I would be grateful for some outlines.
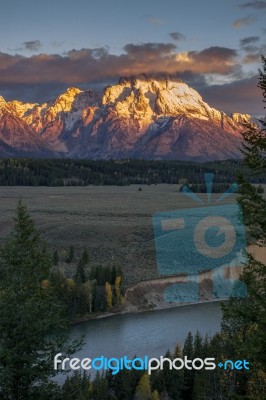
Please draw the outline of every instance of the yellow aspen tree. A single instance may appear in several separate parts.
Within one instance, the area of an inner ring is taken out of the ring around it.
[[[121,284],[122,280],[121,276],[117,276],[115,280],[115,292],[117,299],[118,303],[121,303]]]
[[[136,399],[139,400],[151,400],[151,395],[152,397],[150,382],[149,377],[147,373],[145,373],[140,379],[140,380],[136,389]]]
[[[110,308],[112,307],[112,288],[110,283],[108,282],[106,282],[105,285],[106,298],[107,302],[107,307]]]

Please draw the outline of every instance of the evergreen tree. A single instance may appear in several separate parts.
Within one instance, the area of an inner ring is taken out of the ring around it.
[[[93,400],[107,400],[108,398],[108,382],[106,377],[102,375],[101,376],[97,370],[97,372],[96,376],[92,384],[92,396]]]
[[[184,378],[183,397],[187,400],[193,400],[193,396],[194,376],[194,370],[189,370],[185,369],[184,372]],[[188,359],[192,360],[194,357],[194,351],[193,336],[191,332],[189,332],[186,339],[184,343],[183,352],[183,356],[187,356]]]
[[[80,263],[84,266],[86,266],[89,262],[89,255],[87,250],[83,250],[82,255],[80,261]]]
[[[173,398],[178,399],[176,400],[182,399],[182,394],[184,387],[184,370],[175,370],[175,368],[172,372],[173,377],[172,378],[172,384],[169,393],[172,397]],[[182,358],[182,352],[179,345],[177,344],[175,348],[175,350],[173,356],[174,359],[178,358]]]
[[[71,263],[74,259],[74,247],[75,246],[71,245],[68,250],[68,253],[65,261],[68,263]]]
[[[229,303],[223,307],[224,311],[222,327],[222,336],[227,348],[226,350],[240,358],[248,359],[253,365],[252,371],[248,374],[240,374],[234,373],[234,394],[240,396],[249,396],[253,399],[260,399],[265,398],[266,388],[266,379],[265,375],[266,367],[266,320],[265,316],[266,306],[266,266],[250,255],[248,257],[248,263],[244,270],[241,278],[247,286],[248,293],[247,298],[234,298],[230,299]],[[247,226],[249,236],[259,244],[257,245],[266,246],[266,201],[262,194],[257,191],[255,187],[248,182],[242,177],[240,180],[240,197],[239,202],[242,207],[245,225]],[[244,159],[250,168],[253,174],[266,174],[266,123],[264,119],[261,129],[249,124],[244,134]],[[263,96],[266,100],[266,60],[263,56],[263,69],[260,73],[259,87],[263,90]],[[255,398],[255,393],[251,387],[261,386],[261,389],[264,384],[264,388]]]
[[[86,277],[83,262],[82,264],[81,259],[78,264],[75,276],[75,280],[78,284],[82,284],[86,282]]]
[[[29,400],[51,398],[54,386],[48,378],[58,372],[53,369],[53,358],[58,353],[68,353],[74,350],[76,346],[72,346],[67,342],[68,326],[64,305],[59,301],[52,284],[47,284],[52,264],[50,257],[41,244],[40,238],[33,221],[30,217],[26,208],[20,200],[18,205],[14,231],[0,250],[0,267],[1,271],[0,290],[0,396],[1,400]]]
[[[67,400],[84,400],[82,399],[86,400],[89,398],[90,394],[90,379],[85,373],[81,374],[80,372],[75,371],[72,376],[66,378],[66,380],[64,383],[62,387],[62,399]]]
[[[193,345],[194,349],[194,358],[198,358],[198,357],[202,358],[203,348],[203,340],[201,335],[199,331],[197,331],[194,337],[194,341]]]
[[[59,257],[58,252],[56,249],[53,254],[53,264],[54,266],[58,266],[59,261]]]

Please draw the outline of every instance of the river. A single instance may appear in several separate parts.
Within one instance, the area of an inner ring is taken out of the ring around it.
[[[212,335],[220,330],[220,324],[222,315],[220,302],[211,302],[184,306],[158,311],[151,311],[140,313],[123,314],[105,318],[101,318],[84,322],[73,327],[71,333],[72,340],[84,335],[85,344],[82,349],[74,355],[80,358],[91,358],[98,357],[102,355],[109,358],[126,356],[131,357],[137,356],[142,357],[146,355],[150,357],[157,357],[165,354],[167,350],[174,350],[177,343],[182,346],[189,331],[195,334],[198,329],[202,335],[208,334]]]

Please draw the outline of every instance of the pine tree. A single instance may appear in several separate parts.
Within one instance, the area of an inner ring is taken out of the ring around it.
[[[74,247],[75,246],[71,245],[68,250],[68,253],[65,261],[68,263],[71,263],[74,259]]]
[[[184,372],[184,378],[183,397],[187,400],[193,400],[193,393],[194,379],[194,375],[195,375],[193,370],[189,370],[185,369]],[[191,332],[189,332],[186,339],[184,343],[183,352],[183,356],[187,356],[188,359],[192,360],[194,356],[194,351],[193,336]]]
[[[86,282],[86,277],[83,262],[82,264],[81,259],[78,264],[75,276],[75,280],[78,284],[82,284]]]
[[[0,396],[1,400],[28,400],[51,398],[51,390],[53,386],[48,378],[56,373],[53,368],[53,357],[58,353],[69,353],[76,348],[67,343],[68,325],[64,305],[59,301],[52,284],[42,284],[49,279],[52,262],[49,255],[43,248],[38,234],[25,206],[20,201],[18,205],[14,231],[0,250],[0,294]]]
[[[83,266],[86,266],[89,262],[89,255],[87,250],[84,250],[82,254],[80,262],[81,262]]]
[[[92,396],[93,400],[107,400],[108,398],[108,382],[105,376],[99,374],[98,370],[95,378],[92,384]]]
[[[249,344],[257,359],[264,367],[266,372],[266,322],[265,318],[266,302],[266,266],[249,255],[249,260],[242,277],[248,288],[248,298],[243,301],[239,301],[236,308],[242,319],[246,321],[246,327],[249,318],[249,327],[253,326],[252,333],[248,335]],[[247,182],[242,177],[240,191],[241,196],[239,202],[242,207],[244,215],[244,221],[248,228],[251,237],[257,240],[257,245],[266,246],[266,200],[263,196],[263,194],[258,192],[254,186]],[[266,175],[266,118],[261,121],[262,125],[262,129],[253,128],[244,132],[244,160],[249,166],[253,174]],[[264,102],[266,102],[266,58],[262,56],[263,68],[259,72],[260,76],[258,86],[262,89],[263,93]],[[242,308],[244,302],[245,308],[245,316]]]
[[[194,358],[198,358],[198,357],[202,358],[203,348],[203,340],[201,335],[199,331],[197,331],[194,337],[194,345],[193,343],[194,351]]]
[[[254,367],[250,373],[234,374],[234,389],[235,395],[242,396],[249,396],[253,399],[260,399],[266,397],[266,379],[265,375],[266,367],[266,320],[265,316],[266,304],[266,265],[260,262],[249,254],[247,264],[244,270],[241,278],[247,286],[247,298],[234,298],[230,299],[229,303],[223,307],[224,312],[222,324],[222,336],[226,345],[226,350],[238,357],[249,360]],[[262,194],[257,191],[255,187],[248,182],[242,177],[240,180],[240,195],[239,202],[242,207],[245,225],[247,226],[249,235],[259,245],[266,246],[266,201]],[[262,121],[262,129],[249,125],[243,135],[244,139],[244,161],[248,164],[253,175],[266,173],[266,120]],[[259,86],[263,91],[263,96],[266,100],[266,58],[263,56],[263,69],[260,73]],[[256,398],[255,392],[251,392],[251,387],[260,386],[261,390]],[[262,385],[262,377],[264,373],[264,382]]]
[[[177,400],[181,400],[182,398],[182,394],[184,387],[184,370],[175,370],[174,368],[171,372],[171,380],[170,384],[168,388],[168,392],[171,397]],[[182,358],[182,353],[180,348],[178,344],[177,344],[175,348],[175,350],[173,356],[174,359],[178,358]]]
[[[90,392],[90,379],[85,373],[81,374],[80,372],[75,371],[70,377],[68,376],[65,381],[63,386],[62,387],[62,399],[67,400],[71,400],[75,399],[79,400],[83,399],[86,400],[89,398]]]
[[[53,254],[53,264],[54,266],[58,266],[59,261],[59,257],[58,252],[56,249]]]

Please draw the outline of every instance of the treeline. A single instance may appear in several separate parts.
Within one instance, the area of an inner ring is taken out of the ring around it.
[[[0,185],[5,186],[75,186],[98,185],[121,185],[121,186],[133,184],[158,184],[162,183],[173,184],[181,184],[185,182],[192,184],[200,184],[204,183],[204,173],[211,172],[215,173],[215,183],[231,183],[235,182],[240,172],[245,176],[249,176],[249,172],[242,162],[231,160],[219,162],[193,163],[194,162],[176,161],[128,160],[83,160],[61,159],[22,159],[4,159],[0,160]],[[255,178],[250,176],[251,182],[262,183],[266,181],[265,176]]]
[[[185,191],[187,185],[192,192],[197,193],[206,193],[206,184],[204,183],[191,184],[187,183],[188,184],[180,186],[180,192]],[[231,185],[228,183],[214,183],[212,186],[212,193],[223,193],[229,189]],[[264,189],[260,183],[256,188],[257,192],[261,194],[264,193]],[[236,185],[235,190],[236,191],[237,190],[237,186]]]
[[[83,251],[79,259],[75,255],[75,251],[74,246],[70,246],[64,259],[58,254],[58,251],[54,251],[53,258],[54,269],[49,279],[42,282],[44,286],[49,287],[50,285],[56,289],[59,300],[63,300],[68,309],[68,313],[71,319],[75,321],[78,318],[92,313],[109,311],[122,305],[124,301],[124,289],[122,286],[122,272],[120,267],[114,265],[110,266],[94,265],[89,268],[89,255],[86,249]],[[75,273],[70,276],[66,276],[63,266],[64,262],[70,264],[74,265]]]
[[[169,363],[166,359],[164,368],[153,371],[149,376],[146,371],[124,369],[114,376],[110,370],[102,374],[98,373],[92,381],[87,374],[76,373],[67,378],[62,388],[62,397],[66,400],[78,399],[91,400],[197,400],[205,399],[210,400],[223,399],[240,400],[265,399],[266,392],[265,381],[262,370],[252,364],[249,370],[232,368],[232,364],[228,362],[226,369],[217,367],[213,370],[179,369],[169,369]],[[225,330],[211,338],[207,336],[203,337],[198,331],[194,336],[189,332],[185,341],[182,352],[178,344],[172,354],[169,350],[164,357],[171,360],[178,358],[192,360],[200,358],[204,359],[210,357],[215,358],[216,363],[223,362],[227,359],[237,360],[237,354],[233,354],[237,349],[227,332]]]

